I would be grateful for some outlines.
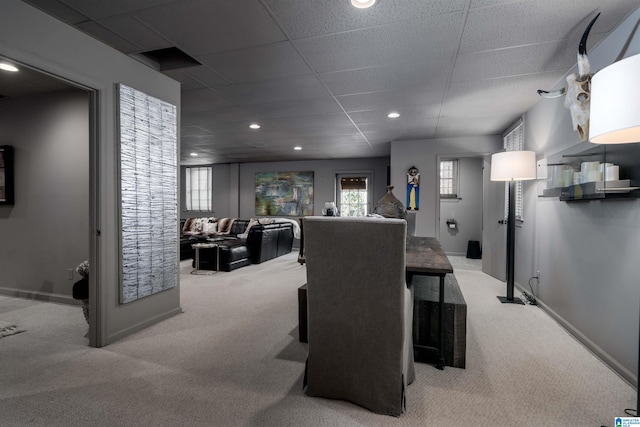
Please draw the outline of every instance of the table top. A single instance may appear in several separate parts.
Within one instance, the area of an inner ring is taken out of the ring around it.
[[[453,273],[453,268],[441,246],[437,239],[433,237],[420,237],[410,236],[407,238],[406,255],[406,270],[408,273],[421,274],[443,275],[447,273]]]
[[[191,245],[193,249],[204,248],[214,248],[218,246],[218,244],[216,243],[195,243]]]

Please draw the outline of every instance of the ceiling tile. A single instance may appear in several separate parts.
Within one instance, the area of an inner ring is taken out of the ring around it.
[[[543,102],[548,101],[540,98],[537,94],[537,90],[541,88],[549,88],[563,76],[563,72],[548,72],[542,73],[501,78],[478,81],[469,81],[452,84],[442,109],[442,117],[480,117],[488,115],[495,115],[499,113],[508,115],[515,111],[526,111],[531,108],[539,101]]]
[[[519,46],[550,41],[568,39],[570,46],[577,48],[580,38],[591,19],[595,16],[594,11],[603,7],[605,3],[593,0],[577,1],[536,0],[514,2],[470,10],[468,16],[460,46],[460,53],[490,50],[513,46]],[[611,30],[612,21],[608,18],[598,20],[591,31],[593,35]],[[581,16],[582,20],[576,20],[576,16]]]
[[[419,123],[407,123],[392,121],[391,125],[385,121],[381,121],[373,123],[367,123],[358,125],[359,128],[365,136],[371,134],[385,134],[391,136],[393,140],[402,139],[410,139],[409,136],[420,135],[427,135],[433,132],[436,126],[437,119],[432,118]]]
[[[263,118],[271,118],[320,114],[340,113],[342,110],[334,98],[325,95],[324,97],[301,100],[294,100],[269,103],[254,104],[245,107],[250,111]]]
[[[313,74],[311,70],[289,42],[280,42],[270,44],[206,55],[201,55],[197,57],[200,62],[210,67],[233,83],[240,83],[252,81]]]
[[[271,122],[284,129],[297,129],[313,127],[320,127],[324,126],[328,127],[353,126],[353,124],[347,115],[342,113],[338,114],[312,115],[281,118],[274,118],[270,119]]]
[[[365,29],[300,40],[294,43],[315,71],[319,73],[427,60],[446,61],[452,59],[452,51],[456,46],[462,13],[452,13],[420,20],[414,20]]]
[[[389,91],[340,96],[336,97],[338,101],[347,112],[352,112],[374,110],[382,110],[386,111],[397,110],[410,106],[415,106],[420,105],[425,107],[425,113],[429,116],[436,116],[440,110],[440,103],[443,97],[444,91],[444,86],[433,91],[418,90],[414,91]]]
[[[119,36],[108,29],[93,21],[89,21],[76,25],[79,29],[109,45],[115,49],[127,53],[138,51],[141,47]]]
[[[463,54],[458,55],[454,69],[452,81],[477,80],[550,71],[561,71],[565,72],[575,65],[577,50],[575,46],[569,47],[565,41],[550,42],[496,50]]]
[[[203,0],[194,0],[177,2],[136,12],[135,15],[182,50],[193,56],[276,42],[286,40],[281,30],[269,15],[260,2],[249,0],[218,1],[214,2]]]
[[[174,2],[176,0],[110,0],[106,1],[102,0],[64,0],[65,3],[88,16],[94,20],[111,16],[123,14],[168,3]]]
[[[181,71],[186,75],[205,86],[211,88],[224,85],[230,84],[230,82],[221,76],[213,70],[205,66],[196,66],[182,69]]]
[[[373,110],[349,113],[349,116],[357,126],[368,123],[379,123],[391,129],[404,126],[425,126],[428,122],[429,126],[436,126],[436,115],[429,115],[429,108],[419,106],[417,107],[407,107],[393,111],[400,113],[400,117],[396,118],[391,118],[387,117],[389,110]]]
[[[446,84],[447,71],[450,64],[446,61],[432,61],[428,62],[407,63],[376,67],[320,74],[319,78],[324,82],[334,95],[342,95],[393,90],[404,90],[413,91],[441,87]]]
[[[97,21],[101,25],[132,43],[138,46],[141,51],[155,50],[174,46],[171,42],[165,39],[157,33],[146,26],[137,19],[129,15],[121,15],[102,19]]]
[[[77,10],[70,7],[58,0],[23,0],[27,3],[40,9],[66,23],[74,25],[90,20],[90,18],[81,13]]]
[[[505,130],[519,118],[519,114],[506,115],[501,114],[493,116],[480,116],[470,117],[462,123],[458,118],[446,117],[442,117],[439,122],[437,130],[434,137],[439,138],[450,138],[462,136],[472,136],[483,135],[500,134]],[[501,130],[496,132],[496,128]]]
[[[248,123],[256,121],[258,117],[252,113],[241,107],[234,106],[230,106],[198,112],[193,112],[183,116],[182,121],[183,125],[187,122],[191,124],[203,126],[211,125],[219,123],[242,122],[246,122]]]
[[[327,90],[315,76],[303,76],[296,77],[238,84],[216,88],[220,92],[241,105],[246,105],[295,100],[311,98],[317,98],[327,94]]]
[[[195,89],[197,90],[182,91],[182,112],[185,113],[207,111],[213,108],[232,106],[234,104],[210,89]]]
[[[181,71],[182,70],[171,70],[163,71],[163,75],[164,74],[168,76],[181,83],[181,90],[191,90],[204,88],[204,86],[200,83],[191,78]]]
[[[424,19],[430,16],[463,10],[466,0],[386,0],[378,2],[372,9],[357,9],[351,6],[347,0],[303,1],[299,0],[266,0],[267,4],[292,39],[297,39],[364,28],[415,19]]]
[[[331,137],[342,136],[355,135],[359,133],[357,129],[354,125],[345,125],[347,126],[321,127],[317,127],[299,128],[294,131],[298,136],[305,137]]]

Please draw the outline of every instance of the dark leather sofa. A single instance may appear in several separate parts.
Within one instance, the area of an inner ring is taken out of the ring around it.
[[[214,270],[216,266],[218,250],[220,255],[220,271],[231,271],[251,263],[258,264],[291,252],[294,238],[293,233],[293,227],[291,223],[277,223],[252,226],[245,240],[237,237],[245,231],[249,221],[245,220],[235,220],[229,233],[224,240],[219,241],[220,249],[200,249],[200,269],[209,270]],[[191,244],[198,240],[192,238]],[[195,267],[195,260],[191,263]]]

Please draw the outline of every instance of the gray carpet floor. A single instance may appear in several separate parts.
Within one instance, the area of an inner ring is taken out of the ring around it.
[[[307,346],[297,341],[297,288],[305,282],[306,268],[296,263],[296,253],[231,272],[191,276],[188,260],[181,264],[181,299],[184,313],[153,326],[102,349],[87,348],[86,325],[79,307],[2,297],[0,301],[0,321],[13,323],[27,331],[0,339],[0,426],[213,426],[447,426],[458,425],[491,426],[613,426],[614,416],[624,416],[624,409],[635,407],[635,389],[626,383],[537,307],[500,304],[495,296],[503,292],[504,284],[474,269],[454,268],[468,307],[467,369],[447,368],[443,372],[425,364],[417,364],[417,379],[407,390],[407,413],[398,418],[377,415],[347,402],[307,397],[301,389]]]

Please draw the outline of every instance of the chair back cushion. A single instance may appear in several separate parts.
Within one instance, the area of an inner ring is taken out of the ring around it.
[[[308,294],[308,331],[309,351],[307,363],[306,393],[310,395],[348,400],[378,413],[399,416],[404,410],[404,388],[413,378],[413,353],[411,343],[411,317],[413,309],[411,291],[406,286],[405,275],[406,221],[398,219],[327,217],[305,217],[304,225]]]

